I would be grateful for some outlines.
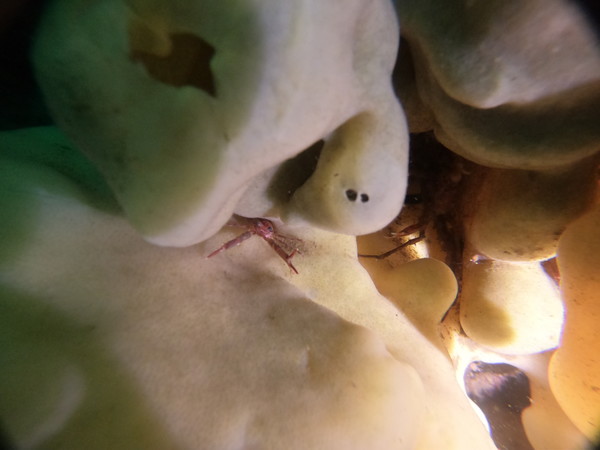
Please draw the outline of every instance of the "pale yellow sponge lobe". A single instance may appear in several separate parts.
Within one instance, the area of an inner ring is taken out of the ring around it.
[[[559,291],[553,280],[547,275],[539,263],[514,263],[488,260],[468,263],[464,269],[460,308],[460,322],[467,335],[478,343],[501,353],[516,354],[530,354],[557,347],[563,320],[563,306]]]
[[[408,100],[410,115],[409,120],[415,132],[433,128],[437,138],[448,148],[466,158],[485,166],[518,169],[551,169],[573,163],[597,152],[599,136],[597,116],[600,100],[598,85],[600,70],[600,55],[593,23],[576,3],[559,0],[530,0],[518,2],[498,2],[450,0],[442,4],[432,0],[410,0],[397,2],[403,35],[409,44],[415,68],[415,88],[404,86],[399,89],[403,98]],[[415,102],[415,89],[420,100]]]
[[[592,202],[595,188],[595,162],[589,158],[577,164],[555,170],[537,171],[498,169],[489,169],[482,174],[483,181],[473,183],[472,216],[468,221],[467,237],[477,252],[493,259],[507,261],[529,261],[544,260],[555,256],[559,237],[568,224],[589,207]]]
[[[549,370],[551,388],[559,403],[572,421],[591,440],[600,439],[600,241],[600,208],[597,207],[570,225],[560,239],[558,253],[558,261],[561,277],[561,288],[566,304],[566,320],[560,347],[552,359]]]

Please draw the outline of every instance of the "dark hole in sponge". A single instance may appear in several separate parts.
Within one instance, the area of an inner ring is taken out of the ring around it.
[[[191,34],[183,33],[175,33],[169,35],[171,46],[171,52],[164,56],[155,54],[139,49],[131,49],[131,59],[141,62],[152,77],[166,84],[178,87],[191,86],[198,88],[213,96],[217,95],[213,75],[209,64],[215,53],[215,48],[199,37]]]
[[[349,189],[345,191],[346,197],[351,201],[356,201],[358,195],[357,191],[356,191],[352,189]]]

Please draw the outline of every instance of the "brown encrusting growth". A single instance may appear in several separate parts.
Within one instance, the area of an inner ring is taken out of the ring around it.
[[[433,133],[411,134],[411,153],[409,167],[409,181],[405,204],[399,216],[385,230],[386,235],[396,245],[390,250],[378,255],[359,254],[359,257],[383,259],[409,246],[425,240],[433,253],[440,253],[439,257],[452,269],[460,283],[462,269],[463,253],[465,243],[463,226],[465,213],[463,205],[468,179],[477,165],[459,156],[447,149],[436,140]]]

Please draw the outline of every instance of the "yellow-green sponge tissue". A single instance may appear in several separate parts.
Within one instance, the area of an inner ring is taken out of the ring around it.
[[[367,449],[584,449],[598,438],[600,411],[598,299],[600,46],[584,3],[565,0],[344,0],[47,0],[29,44],[31,68],[48,115],[44,126],[32,119],[0,133],[0,447],[27,449]]]

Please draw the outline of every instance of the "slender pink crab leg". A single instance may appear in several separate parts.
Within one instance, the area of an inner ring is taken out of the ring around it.
[[[214,256],[223,251],[241,244],[241,243],[249,238],[256,233],[253,231],[248,231],[227,242],[207,256],[207,258]]]
[[[286,263],[293,272],[297,274],[299,273],[292,263],[291,260],[296,253],[297,253],[297,249],[295,249],[288,255],[281,246],[279,246],[276,242],[271,239],[263,238],[271,247]]]

